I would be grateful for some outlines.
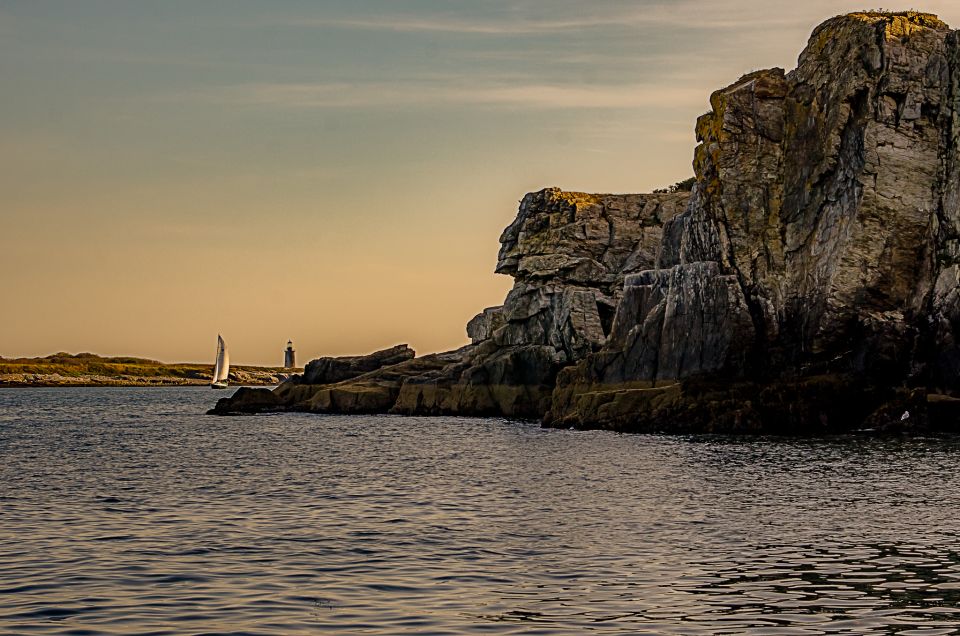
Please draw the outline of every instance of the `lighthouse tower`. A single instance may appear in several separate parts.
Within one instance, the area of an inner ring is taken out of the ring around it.
[[[284,352],[284,368],[292,369],[296,367],[295,355],[295,351],[292,344],[292,341],[288,341],[287,346]]]

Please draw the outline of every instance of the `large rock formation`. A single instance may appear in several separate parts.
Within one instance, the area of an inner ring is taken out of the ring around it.
[[[471,344],[458,351],[405,361],[350,379],[319,384],[296,380],[283,384],[271,399],[257,395],[258,410],[291,408],[315,411],[486,414],[544,418],[548,425],[630,430],[815,432],[870,427],[952,425],[960,375],[960,36],[931,14],[869,12],[837,17],[816,28],[794,71],[775,69],[752,73],[711,96],[711,111],[698,119],[693,191],[644,195],[590,195],[550,189],[525,196],[516,220],[503,233],[497,270],[516,279],[502,307],[487,308],[467,325]]]
[[[518,217],[502,234],[497,272],[513,276],[516,282],[501,307],[486,309],[467,324],[473,346],[464,349],[461,361],[441,372],[411,378],[404,384],[393,412],[411,414],[497,414],[538,419],[548,410],[558,371],[604,346],[621,293],[624,275],[654,266],[664,223],[683,211],[689,193],[668,193],[641,195],[593,195],[548,189],[527,195],[521,202]]]
[[[558,371],[603,346],[622,293],[624,275],[655,267],[664,223],[684,210],[689,192],[622,195],[595,195],[565,192],[552,188],[524,196],[517,219],[503,232],[497,271],[515,277],[515,284],[502,306],[486,309],[468,323],[467,331],[472,343],[461,349],[374,370],[384,353],[340,359],[326,358],[308,364],[303,377],[290,380],[276,390],[277,401],[270,407],[270,399],[250,391],[220,401],[213,412],[226,413],[292,409],[316,412],[390,412],[408,414],[462,414],[541,418],[549,409]],[[330,369],[356,369],[368,367],[372,372],[351,378],[331,373]]]
[[[697,121],[696,185],[687,210],[668,224],[657,271],[627,279],[613,334],[602,351],[563,373],[548,422],[560,426],[599,426],[630,430],[668,429],[692,421],[695,429],[833,430],[859,425],[905,385],[957,390],[955,333],[959,212],[957,202],[958,36],[932,14],[855,13],[833,19],[816,28],[796,70],[786,75],[779,69],[755,72],[711,96],[712,111]]]

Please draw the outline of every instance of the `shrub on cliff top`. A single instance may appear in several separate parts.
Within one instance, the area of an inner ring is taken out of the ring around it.
[[[672,185],[667,188],[662,188],[653,190],[653,193],[659,193],[657,194],[665,193],[688,192],[692,191],[693,186],[696,182],[696,177],[690,177]]]

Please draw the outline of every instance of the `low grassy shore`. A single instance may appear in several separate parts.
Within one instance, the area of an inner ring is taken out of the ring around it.
[[[168,364],[153,360],[129,357],[103,357],[88,353],[75,354],[58,353],[44,358],[23,358],[11,359],[0,357],[0,387],[113,386],[181,386],[210,384],[212,376],[212,364],[183,363]],[[229,382],[234,385],[251,385],[264,386],[277,384],[285,379],[292,371],[276,367],[236,366],[231,368]]]

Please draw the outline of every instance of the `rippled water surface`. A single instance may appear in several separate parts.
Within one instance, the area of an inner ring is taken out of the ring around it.
[[[497,420],[289,415],[218,418],[201,415],[221,395],[199,388],[145,389],[0,389],[0,633],[11,634],[611,634],[684,634],[959,633],[960,625],[960,447],[955,440],[846,438],[818,440],[682,438],[539,430],[535,425]]]

